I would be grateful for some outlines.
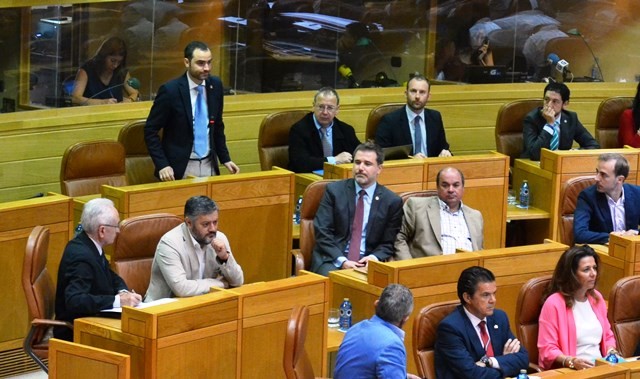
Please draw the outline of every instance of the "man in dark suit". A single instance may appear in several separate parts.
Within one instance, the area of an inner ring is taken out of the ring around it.
[[[289,133],[289,170],[299,173],[310,172],[316,170],[322,170],[324,162],[335,164],[350,163],[352,159],[352,152],[360,143],[352,126],[341,121],[336,118],[339,108],[339,96],[333,88],[323,87],[314,95],[313,111],[292,126]]]
[[[606,153],[599,156],[595,179],[596,184],[585,189],[579,194],[574,216],[574,238],[576,243],[594,243],[601,244],[608,243],[610,234],[623,235],[637,235],[640,222],[640,209],[637,205],[640,201],[640,187],[624,183],[629,173],[629,164],[625,157],[620,154]]]
[[[439,324],[434,351],[436,377],[440,379],[471,378],[494,378],[515,377],[521,370],[528,367],[528,353],[511,332],[508,318],[505,312],[495,308],[497,287],[493,273],[485,268],[477,266],[466,268],[460,275],[457,286],[457,291],[461,304]]]
[[[232,174],[239,173],[239,168],[231,159],[227,148],[222,115],[223,111],[223,87],[219,78],[210,76],[212,57],[211,51],[205,43],[193,40],[186,47],[184,53],[184,63],[187,70],[185,74],[162,85],[159,90],[149,114],[145,128],[145,139],[149,153],[155,165],[155,175],[162,181],[181,179],[188,175],[197,176],[219,175],[218,159]],[[162,130],[162,140],[158,133]]]
[[[439,112],[425,108],[430,96],[430,81],[422,75],[415,75],[408,82],[405,92],[407,105],[384,116],[379,123],[375,138],[376,142],[383,148],[395,146],[413,145],[412,155],[417,158],[434,157],[440,156],[444,157],[451,156],[443,125],[442,118]]]
[[[582,149],[596,149],[600,148],[599,144],[579,121],[576,113],[566,110],[570,97],[570,89],[563,83],[554,83],[547,84],[544,90],[544,107],[533,109],[523,120],[523,142],[524,146],[522,157],[537,161],[540,160],[540,152],[543,147],[552,150],[571,150],[574,139]]]
[[[402,201],[400,197],[383,186],[377,183],[377,178],[382,169],[383,155],[380,147],[371,142],[360,144],[355,150],[353,168],[354,178],[335,182],[328,185],[319,206],[314,222],[316,244],[312,253],[311,271],[327,276],[330,271],[365,266],[370,259],[384,261],[393,254],[393,244],[402,220]]]
[[[141,300],[141,295],[129,291],[124,281],[114,272],[110,268],[103,250],[105,246],[113,243],[119,230],[119,214],[110,200],[101,198],[91,200],[85,204],[81,218],[82,231],[72,240],[66,246],[59,266],[55,304],[56,319],[73,323],[74,319],[81,317],[94,316],[102,310],[124,306],[136,306]],[[73,330],[57,326],[54,330],[54,337],[71,341],[73,340]]]

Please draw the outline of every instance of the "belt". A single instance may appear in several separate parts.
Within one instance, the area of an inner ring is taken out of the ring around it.
[[[204,160],[210,159],[210,154],[206,156],[201,158],[189,158],[190,161],[197,161],[202,162]]]

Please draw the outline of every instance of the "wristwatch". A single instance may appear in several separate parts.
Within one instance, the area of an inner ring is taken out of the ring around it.
[[[485,355],[486,356],[481,357],[480,361],[487,367],[491,368],[492,366],[492,362],[490,358]]]

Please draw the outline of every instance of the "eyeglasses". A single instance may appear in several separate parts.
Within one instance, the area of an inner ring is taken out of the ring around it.
[[[315,108],[320,111],[324,112],[325,111],[332,113],[337,110],[337,106],[327,105],[315,105]]]
[[[115,228],[115,229],[119,230],[120,229],[119,225],[112,225],[106,224],[102,224],[102,226]]]

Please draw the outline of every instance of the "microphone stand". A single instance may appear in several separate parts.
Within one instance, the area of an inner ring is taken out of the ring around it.
[[[604,83],[604,78],[603,73],[598,60],[594,53],[592,49],[584,37],[584,35],[574,28],[567,31],[567,34],[577,36],[579,36],[585,45],[588,49],[594,60],[594,62],[600,74],[600,78]]]

